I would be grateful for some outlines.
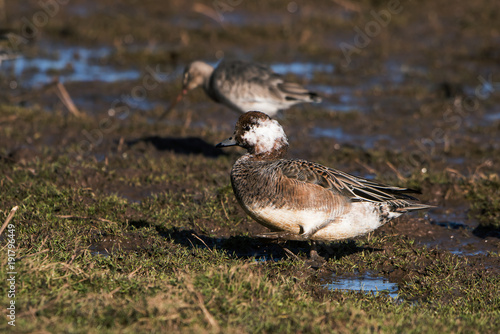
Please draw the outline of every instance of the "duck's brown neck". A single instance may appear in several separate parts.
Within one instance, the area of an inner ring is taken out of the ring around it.
[[[251,150],[249,150],[250,158],[252,160],[260,161],[269,160],[273,160],[282,159],[286,157],[287,156],[288,146],[283,146],[279,148],[269,151],[259,153],[255,153],[255,149]]]

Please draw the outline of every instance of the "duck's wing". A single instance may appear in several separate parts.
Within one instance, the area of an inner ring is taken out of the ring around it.
[[[309,184],[318,185],[340,195],[348,197],[352,201],[385,202],[389,202],[406,207],[413,205],[412,201],[419,201],[406,193],[418,193],[418,191],[406,188],[395,187],[372,181],[359,177],[315,163],[303,160],[280,160],[277,166],[283,176],[292,179]],[[422,205],[416,204],[420,207]]]
[[[249,85],[249,84],[255,87],[268,85],[271,82],[277,82],[282,81],[281,76],[275,73],[267,66],[257,63],[241,61],[222,61],[215,69],[212,75],[212,79],[217,86],[228,88],[232,86]]]

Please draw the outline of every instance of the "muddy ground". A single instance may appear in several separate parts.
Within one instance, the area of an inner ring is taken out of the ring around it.
[[[57,164],[64,172],[47,172],[52,183],[65,189],[80,189],[77,200],[83,208],[100,196],[115,196],[129,204],[124,212],[117,213],[123,223],[136,229],[153,226],[158,235],[181,247],[219,248],[239,259],[255,258],[261,261],[285,261],[296,256],[306,261],[306,267],[292,267],[279,273],[293,277],[305,277],[311,284],[312,295],[323,296],[327,289],[317,288],[335,274],[354,278],[367,271],[398,284],[410,281],[434,261],[451,255],[466,261],[468,271],[494,277],[500,273],[500,180],[497,172],[500,161],[500,50],[499,7],[488,2],[376,1],[265,2],[231,1],[208,3],[185,1],[108,1],[71,1],[45,10],[35,0],[21,3],[6,1],[6,16],[2,27],[13,32],[3,40],[5,53],[19,53],[20,58],[1,63],[0,162],[3,166],[2,187],[13,187],[14,170],[25,170],[41,177],[40,166]],[[162,120],[157,120],[180,90],[180,76],[185,65],[198,58],[215,64],[223,57],[259,61],[324,96],[322,104],[296,106],[278,116],[290,140],[290,157],[309,159],[357,175],[420,190],[420,201],[437,206],[429,211],[404,216],[368,235],[354,241],[321,245],[319,252],[326,263],[307,263],[309,244],[268,242],[251,236],[267,230],[249,219],[237,205],[229,185],[230,164],[242,153],[240,149],[217,150],[214,145],[231,134],[239,114],[209,100],[201,90],[193,91]],[[118,238],[98,230],[86,246],[96,254],[108,255],[114,247],[133,252],[148,251],[149,241],[131,231]],[[393,254],[403,245],[427,246],[431,250],[420,257],[415,250],[413,270],[401,269],[387,258],[372,266],[364,263],[363,253]],[[72,115],[50,83],[58,77],[83,116]],[[179,214],[167,221],[145,208],[161,198],[166,208],[177,207]],[[213,205],[210,215],[188,213],[194,206]],[[0,209],[7,213],[16,202],[11,198],[4,200]],[[59,215],[80,216],[61,207],[54,210]],[[383,247],[371,245],[371,240],[383,240]],[[347,258],[357,269],[337,261]]]

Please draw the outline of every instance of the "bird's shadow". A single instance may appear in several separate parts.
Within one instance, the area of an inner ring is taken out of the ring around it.
[[[153,227],[157,230],[158,234],[170,240],[176,244],[181,245],[189,249],[207,249],[212,250],[216,249],[223,250],[230,256],[237,259],[255,259],[262,262],[271,261],[278,261],[292,257],[297,258],[302,258],[300,254],[304,255],[304,259],[312,248],[308,241],[280,241],[248,236],[212,237],[204,235],[190,229],[169,228],[167,229],[144,220],[129,221],[129,224],[137,228]],[[318,248],[318,253],[323,259],[327,260],[331,258],[337,260],[350,255],[364,251],[369,252],[378,251],[379,249],[368,247],[358,247],[354,241],[350,240],[346,242],[337,242],[320,244]]]
[[[493,237],[498,238],[500,239],[500,228],[492,227],[477,226],[472,232],[473,235],[480,238],[485,239],[489,237]]]
[[[202,139],[195,137],[170,137],[148,136],[137,139],[127,141],[126,144],[130,147],[142,142],[143,143],[150,144],[160,151],[172,151],[179,154],[201,154],[207,157],[215,158],[221,155],[226,155],[223,151],[215,147],[215,145],[207,142]]]

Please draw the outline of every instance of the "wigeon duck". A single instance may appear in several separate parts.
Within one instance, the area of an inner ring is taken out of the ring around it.
[[[372,231],[404,213],[415,210],[427,209],[433,206],[417,203],[418,199],[406,194],[415,190],[385,185],[304,160],[292,159],[284,159],[288,146],[287,136],[279,123],[261,112],[251,111],[240,116],[235,128],[233,136],[217,145],[217,147],[238,146],[244,147],[248,151],[234,163],[231,173],[231,182],[234,193],[241,206],[254,220],[276,232],[290,239],[301,240],[338,240],[360,236]]]
[[[275,73],[269,68],[261,64],[241,61],[223,61],[215,68],[203,61],[194,61],[185,68],[183,79],[183,86],[182,91],[171,105],[170,110],[176,105],[189,90],[202,86],[206,94],[214,101],[225,105],[238,112],[246,112],[252,110],[260,110],[270,116],[276,115],[279,110],[287,109],[296,104],[306,102],[321,102],[321,98],[315,93],[310,91],[296,83],[286,82],[281,75]]]

